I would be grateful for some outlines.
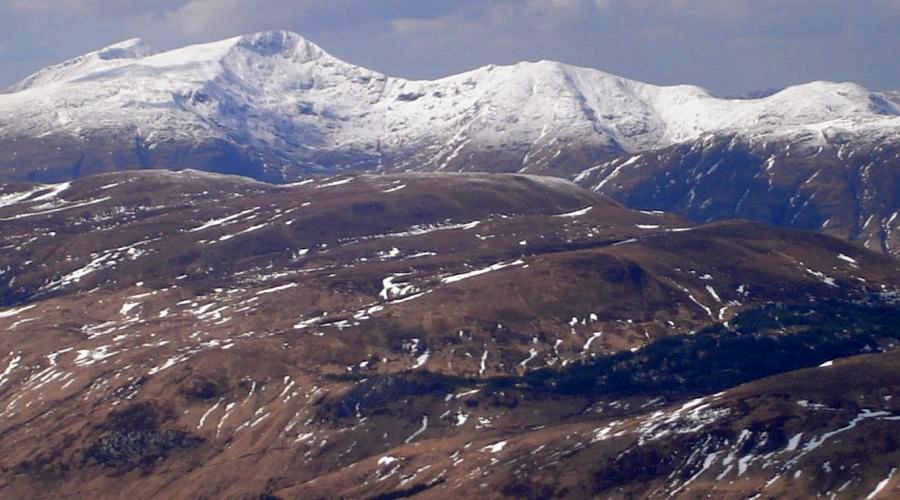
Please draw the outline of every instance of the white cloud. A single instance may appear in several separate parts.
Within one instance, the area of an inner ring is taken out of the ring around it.
[[[48,10],[55,8],[70,10],[82,10],[87,2],[80,0],[4,0],[0,5],[17,12],[42,11]]]
[[[874,0],[876,5],[882,7],[893,9],[900,11],[900,0]]]
[[[405,18],[396,18],[391,20],[391,25],[393,32],[402,36],[414,36],[438,32],[442,32],[461,21],[462,20],[446,17],[433,19]]]
[[[26,13],[55,12],[71,12],[81,14],[90,14],[98,17],[105,16],[135,15],[146,12],[164,10],[183,3],[187,0],[157,0],[150,2],[135,0],[0,0],[0,7],[4,7],[15,12]]]
[[[584,25],[605,15],[625,0],[464,0],[455,2],[456,8],[445,9],[436,16],[414,16],[392,18],[390,25],[393,32],[398,35],[417,35],[425,33],[452,35],[452,31],[464,30],[465,32],[482,31],[486,33],[516,33],[521,36],[533,32],[547,33],[565,29],[569,26]]]
[[[130,22],[138,31],[161,33],[167,37],[187,41],[207,41],[259,31],[278,29],[302,31],[302,27],[307,25],[312,12],[328,8],[336,9],[348,0],[183,0],[169,8],[148,12],[132,18]],[[155,38],[151,34],[145,38]]]
[[[577,8],[584,4],[584,0],[529,0],[529,3],[532,8],[547,9],[572,9]]]
[[[165,23],[183,34],[190,36],[199,36],[226,31],[239,30],[241,25],[246,22],[247,16],[252,14],[243,12],[244,4],[241,0],[191,0],[177,9],[164,14],[163,19]]]

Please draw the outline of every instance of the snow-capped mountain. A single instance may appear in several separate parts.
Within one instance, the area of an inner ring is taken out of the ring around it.
[[[772,223],[820,228],[835,215],[853,218],[831,229],[846,237],[862,237],[861,226],[871,216],[877,216],[883,230],[877,241],[891,241],[898,207],[897,147],[900,142],[900,98],[897,93],[875,93],[853,83],[816,82],[795,86],[755,99],[721,99],[696,86],[654,86],[594,70],[545,61],[486,67],[433,81],[415,81],[387,76],[337,59],[298,34],[274,30],[156,53],[138,40],[126,41],[40,71],[0,95],[0,178],[8,180],[62,180],[105,171],[141,168],[199,168],[283,183],[314,173],[348,171],[461,171],[524,172],[565,176],[643,207],[677,210],[703,220],[743,215]],[[684,155],[664,152],[701,149],[710,144],[725,144],[706,153],[707,171],[720,160],[737,170],[731,181],[751,182],[752,186],[735,186],[734,195],[715,203],[722,209],[696,211],[710,200],[698,199],[694,184],[704,182]],[[839,186],[848,204],[821,203],[828,193],[811,196],[809,180],[825,157],[839,171],[850,157],[869,173]],[[865,202],[875,209],[860,209],[874,177],[890,195]],[[746,206],[770,205],[773,196],[779,199],[777,214],[742,210]],[[798,168],[806,177],[784,184],[778,179],[797,176]],[[679,179],[660,181],[659,171],[670,172]],[[679,197],[672,195],[672,183],[685,186]],[[780,168],[802,158],[803,167]],[[815,216],[797,215],[800,205]],[[745,145],[736,157],[734,144]],[[888,250],[900,243],[879,245]],[[650,190],[654,196],[634,194]]]
[[[242,163],[250,176],[279,180],[291,179],[311,169],[516,170],[561,174],[577,173],[585,162],[670,146],[710,133],[737,131],[756,135],[819,132],[827,128],[856,129],[870,127],[900,129],[900,105],[854,84],[821,82],[789,88],[762,100],[724,100],[693,86],[658,87],[597,71],[546,61],[504,67],[490,66],[435,81],[413,81],[390,77],[340,61],[297,34],[275,30],[155,54],[139,40],[129,40],[40,71],[0,95],[0,141],[56,143],[60,154],[40,162],[5,157],[4,178],[61,178],[100,170],[167,165],[216,168],[210,162]],[[98,142],[111,151],[96,151],[90,145]],[[13,154],[27,148],[3,148]],[[225,152],[226,158],[207,158]]]

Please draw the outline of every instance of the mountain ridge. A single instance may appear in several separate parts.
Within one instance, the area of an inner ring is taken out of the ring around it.
[[[276,183],[334,174],[445,171],[517,172],[564,177],[640,208],[674,211],[700,221],[745,217],[771,224],[820,230],[866,243],[872,249],[895,254],[900,251],[896,165],[900,157],[900,98],[896,92],[872,92],[857,84],[819,81],[786,88],[758,99],[723,99],[692,85],[655,86],[592,69],[545,61],[483,67],[435,80],[410,80],[393,77],[339,60],[299,34],[282,31],[268,31],[156,53],[135,39],[116,44],[34,74],[18,85],[21,90],[0,95],[0,180],[58,182],[110,171],[160,168],[178,170],[187,168],[241,175]],[[732,193],[725,197],[693,199],[710,189]],[[812,182],[818,175],[834,179],[833,183]]]
[[[413,156],[413,161],[393,160],[397,168],[410,168],[422,147],[435,157],[431,164],[417,168],[472,167],[456,164],[466,139],[485,147],[505,147],[521,157],[521,169],[555,171],[545,165],[549,141],[567,142],[615,153],[633,153],[666,147],[710,133],[746,129],[759,134],[853,118],[855,123],[835,123],[831,125],[848,129],[875,120],[881,125],[900,128],[900,118],[893,123],[882,121],[900,115],[900,105],[853,83],[816,82],[790,87],[761,99],[719,99],[703,88],[689,85],[655,86],[592,69],[550,61],[524,62],[508,66],[488,66],[434,80],[410,80],[392,77],[341,61],[298,34],[281,31],[268,31],[156,53],[132,39],[42,70],[15,85],[0,100],[1,137],[24,131],[12,124],[17,120],[32,123],[24,132],[42,134],[51,132],[47,109],[28,115],[15,110],[32,100],[49,100],[59,120],[52,124],[76,136],[90,130],[103,130],[102,123],[92,127],[78,115],[90,113],[141,129],[144,134],[155,132],[199,141],[210,137],[224,139],[244,137],[260,150],[273,149],[287,161],[316,163],[304,149],[327,147],[375,164],[387,156]],[[188,130],[166,123],[165,117],[146,113],[146,108],[165,111],[192,125]],[[276,94],[297,107],[278,105]],[[66,115],[81,124],[74,128],[66,121]],[[515,121],[516,112],[524,112],[526,120]],[[325,134],[338,136],[331,142],[321,140]],[[499,115],[496,119],[484,116],[484,110]]]

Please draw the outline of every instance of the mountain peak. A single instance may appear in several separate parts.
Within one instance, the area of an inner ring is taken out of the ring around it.
[[[154,50],[140,38],[134,38],[113,44],[96,51],[96,55],[101,59],[105,60],[122,59],[139,59],[153,54]]]
[[[149,46],[139,38],[134,38],[119,42],[48,67],[34,73],[5,91],[7,94],[30,89],[52,83],[63,82],[97,69],[108,67],[112,62],[124,60],[142,59],[155,53]]]
[[[273,30],[248,34],[238,37],[235,45],[267,57],[278,55],[291,56],[303,60],[315,60],[327,54],[323,49],[297,33],[284,30]]]

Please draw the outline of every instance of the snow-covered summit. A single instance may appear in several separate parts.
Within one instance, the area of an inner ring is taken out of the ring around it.
[[[266,56],[279,55],[292,58],[296,62],[305,62],[328,56],[320,47],[299,35],[295,33],[286,31],[266,31],[243,36],[238,39],[236,45]]]
[[[139,59],[153,54],[153,49],[139,38],[134,38],[105,47],[97,52],[97,56],[102,60],[123,59]]]
[[[41,70],[8,89],[10,93],[25,91],[55,84],[76,83],[87,81],[116,80],[130,76],[129,72],[146,73],[150,67],[159,72],[166,71],[168,76],[182,76],[190,70],[209,65],[223,66],[238,59],[254,59],[261,60],[279,57],[292,65],[322,61],[326,64],[337,62],[316,45],[295,33],[284,31],[266,31],[209,43],[188,46],[160,53],[155,52],[139,38],[129,39]]]
[[[43,69],[31,75],[8,89],[8,93],[17,92],[55,83],[63,83],[84,75],[107,68],[120,65],[120,61],[138,59],[151,55],[154,50],[138,38],[133,38],[100,49]]]
[[[268,162],[326,168],[466,169],[486,160],[503,165],[499,169],[539,172],[556,162],[571,161],[566,154],[584,157],[640,152],[691,140],[710,133],[733,132],[748,135],[791,135],[831,128],[843,130],[900,130],[900,104],[895,96],[877,94],[851,83],[815,82],[788,88],[760,99],[720,99],[698,86],[654,86],[591,69],[549,61],[529,62],[508,66],[488,66],[429,82],[390,77],[337,59],[298,34],[285,31],[267,31],[155,53],[138,40],[129,40],[39,71],[0,96],[0,140],[62,136],[77,141],[99,137],[152,150],[160,143],[198,144],[219,141],[250,149]]]

